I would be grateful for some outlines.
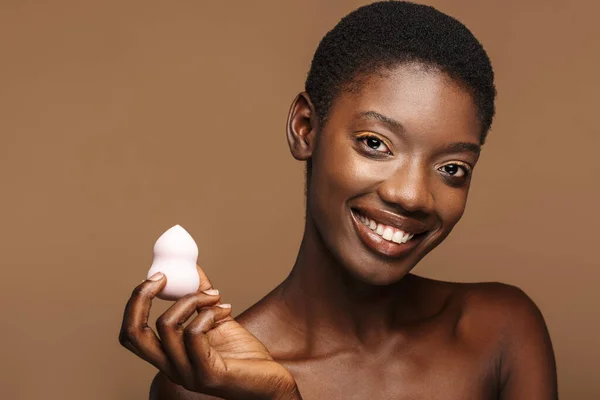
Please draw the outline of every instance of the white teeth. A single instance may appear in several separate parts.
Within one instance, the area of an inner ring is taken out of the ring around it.
[[[391,240],[394,234],[394,230],[390,227],[386,227],[382,236],[385,240]]]
[[[359,214],[359,219],[363,224],[369,228],[374,231],[385,240],[400,244],[407,242],[413,238],[414,234],[404,232],[395,228],[390,227],[376,222],[372,220],[365,216]]]
[[[392,238],[392,241],[399,244],[404,243],[403,239],[405,235],[404,232],[398,230],[398,231],[395,232]]]

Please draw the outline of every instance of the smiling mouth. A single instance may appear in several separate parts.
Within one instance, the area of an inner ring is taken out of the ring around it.
[[[400,244],[407,242],[414,237],[413,233],[406,232],[396,228],[385,225],[367,217],[363,215],[357,213],[357,217],[359,221],[374,232],[385,240]]]
[[[414,248],[427,233],[426,231],[417,233],[413,232],[409,232],[383,223],[372,218],[368,217],[355,208],[351,210],[359,236],[366,245],[377,253],[392,257],[397,257],[402,255]]]
[[[416,236],[420,236],[425,232],[417,234],[410,232],[379,222],[374,219],[368,217],[354,208],[352,211],[360,222],[382,238],[387,241],[399,244],[406,243]]]

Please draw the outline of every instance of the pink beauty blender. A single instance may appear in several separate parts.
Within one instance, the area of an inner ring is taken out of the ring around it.
[[[166,276],[167,282],[166,286],[156,297],[166,300],[176,300],[190,293],[194,293],[198,290],[200,282],[196,267],[198,255],[198,247],[191,235],[183,228],[179,225],[175,225],[160,236],[154,246],[154,257],[152,265],[147,275],[148,278],[157,272],[161,272]]]

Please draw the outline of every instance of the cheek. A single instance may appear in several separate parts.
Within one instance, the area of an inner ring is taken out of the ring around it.
[[[437,212],[445,230],[451,230],[454,226],[461,218],[465,210],[468,191],[468,189],[455,189],[439,185],[441,186],[434,195]]]
[[[315,185],[315,189],[319,191],[318,196],[327,198],[346,198],[353,195],[361,185],[360,183],[363,172],[356,153],[350,143],[346,143],[330,133],[319,144],[319,146],[313,155],[313,177]]]
[[[355,197],[365,193],[369,186],[365,178],[365,169],[361,167],[360,157],[350,143],[330,133],[329,137],[324,137],[320,142],[312,157],[312,173],[308,200],[311,213],[324,236],[328,236],[327,232],[341,230],[341,224],[345,223],[348,209],[348,201]]]

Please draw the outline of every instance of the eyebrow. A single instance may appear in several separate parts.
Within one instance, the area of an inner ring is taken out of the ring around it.
[[[449,149],[447,150],[458,151],[466,151],[471,152],[478,156],[480,155],[481,150],[481,146],[477,144],[468,142],[457,142],[450,144],[447,148]]]
[[[366,119],[375,120],[381,122],[388,126],[388,127],[394,131],[402,133],[406,132],[405,128],[400,122],[393,119],[389,117],[379,113],[375,111],[365,111],[358,114]],[[481,151],[481,145],[469,142],[455,142],[447,146],[447,151],[465,151],[474,153],[477,156],[479,156]]]
[[[365,111],[358,114],[366,119],[375,120],[381,122],[388,126],[391,130],[398,132],[405,132],[404,126],[399,122],[389,117],[374,111]]]

